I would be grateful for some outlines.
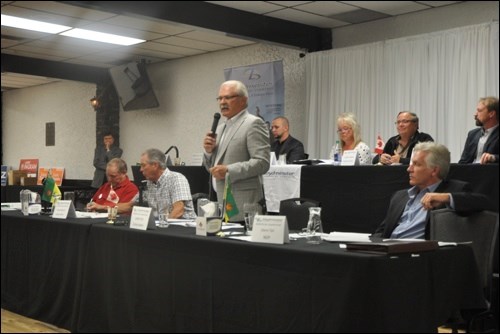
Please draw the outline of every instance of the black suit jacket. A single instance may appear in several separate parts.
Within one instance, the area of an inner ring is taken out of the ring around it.
[[[473,163],[476,157],[477,153],[477,148],[479,140],[482,135],[482,128],[477,128],[469,131],[464,147],[461,157],[458,163],[463,164]],[[485,143],[483,153],[489,153],[495,155],[495,162],[498,163],[499,159],[499,127],[493,130],[493,131],[488,138],[487,142]]]
[[[289,164],[296,160],[304,159],[305,157],[303,144],[298,140],[289,135],[287,139],[282,143],[277,140],[271,144],[271,152],[275,152],[277,160],[279,157],[279,155],[286,154],[286,158],[287,164]]]
[[[472,190],[470,184],[466,182],[455,180],[448,181],[443,181],[434,192],[441,193],[451,193],[453,197],[456,212],[463,213],[478,211],[488,209],[489,205],[488,206],[489,201],[485,195],[471,192]],[[407,189],[398,191],[392,196],[388,210],[385,219],[379,226],[372,237],[390,238],[393,231],[397,226],[402,215],[409,198]],[[426,219],[425,239],[429,239],[429,227],[430,215],[428,212]],[[442,206],[434,208],[433,210],[445,208],[443,204]]]

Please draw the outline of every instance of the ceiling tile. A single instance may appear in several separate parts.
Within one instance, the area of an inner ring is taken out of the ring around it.
[[[284,7],[269,2],[259,1],[206,1],[213,4],[214,4],[232,8],[244,11],[246,11],[258,14],[262,14],[270,12],[281,9]]]
[[[410,1],[342,1],[344,3],[379,12],[391,15],[399,15],[415,11],[423,10],[431,7],[416,2]]]
[[[154,41],[157,42],[179,46],[192,48],[200,50],[209,51],[214,51],[218,50],[227,49],[228,46],[220,44],[212,43],[185,38],[178,36],[172,36],[161,39]]]
[[[183,37],[195,40],[208,42],[220,44],[222,45],[233,46],[233,47],[247,45],[256,43],[254,41],[250,41],[236,38],[228,36],[223,33],[213,32],[209,32],[205,30],[197,30],[189,32],[178,35],[179,37]]]
[[[293,8],[296,9],[301,10],[315,14],[323,16],[329,16],[357,10],[359,8],[339,2],[333,1],[313,1],[308,3],[296,6]]]
[[[119,15],[103,21],[104,22],[113,25],[137,29],[138,30],[153,32],[166,35],[174,35],[190,31],[196,28],[185,25],[176,23],[168,23],[164,21],[161,22],[150,18],[146,19],[139,18]]]
[[[331,28],[343,26],[349,23],[329,18],[293,9],[288,8],[286,9],[270,13],[265,15],[268,16],[283,19],[300,23],[319,27],[324,28]]]

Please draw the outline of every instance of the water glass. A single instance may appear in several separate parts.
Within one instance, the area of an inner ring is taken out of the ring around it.
[[[168,228],[169,226],[168,217],[168,213],[160,213],[158,217],[159,222],[158,227],[161,228]]]
[[[253,224],[255,216],[258,212],[258,204],[254,203],[244,203],[244,205],[243,209],[244,213],[245,227],[246,235],[251,235],[252,233],[253,228]]]

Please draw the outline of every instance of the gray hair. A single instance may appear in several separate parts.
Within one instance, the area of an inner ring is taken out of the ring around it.
[[[400,112],[399,112],[397,116],[399,116],[401,114],[405,113],[409,114],[412,118],[411,120],[415,123],[417,124],[417,130],[419,127],[419,119],[416,113],[415,113],[408,111],[402,111]]]
[[[450,167],[450,152],[446,146],[433,142],[420,142],[414,147],[413,152],[421,151],[427,153],[425,160],[428,167],[432,168],[439,167],[439,178],[442,180],[446,178],[448,174]]]
[[[239,96],[243,96],[247,98],[248,98],[248,91],[246,86],[242,82],[235,80],[230,80],[223,83],[222,86],[230,86],[235,88],[236,92]]]
[[[158,149],[152,148],[145,151],[144,151],[142,155],[146,155],[148,159],[148,163],[152,163],[157,162],[162,169],[166,169],[167,168],[166,157],[164,153]]]
[[[107,166],[114,165],[117,167],[119,173],[124,174],[126,174],[128,169],[127,166],[126,162],[123,159],[119,158],[114,158],[108,162],[107,165]]]

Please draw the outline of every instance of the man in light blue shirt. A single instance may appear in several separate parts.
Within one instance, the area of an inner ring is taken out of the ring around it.
[[[468,183],[456,180],[445,180],[450,166],[450,151],[443,145],[432,142],[422,142],[415,146],[410,164],[407,170],[409,174],[409,182],[413,187],[408,190],[400,190],[392,196],[386,217],[372,236],[386,238],[406,238],[421,239],[428,238],[429,234],[428,228],[430,219],[429,210],[447,207],[451,208],[458,212],[469,212],[483,210],[489,208],[489,201],[486,196],[482,194],[472,193],[472,189]]]

